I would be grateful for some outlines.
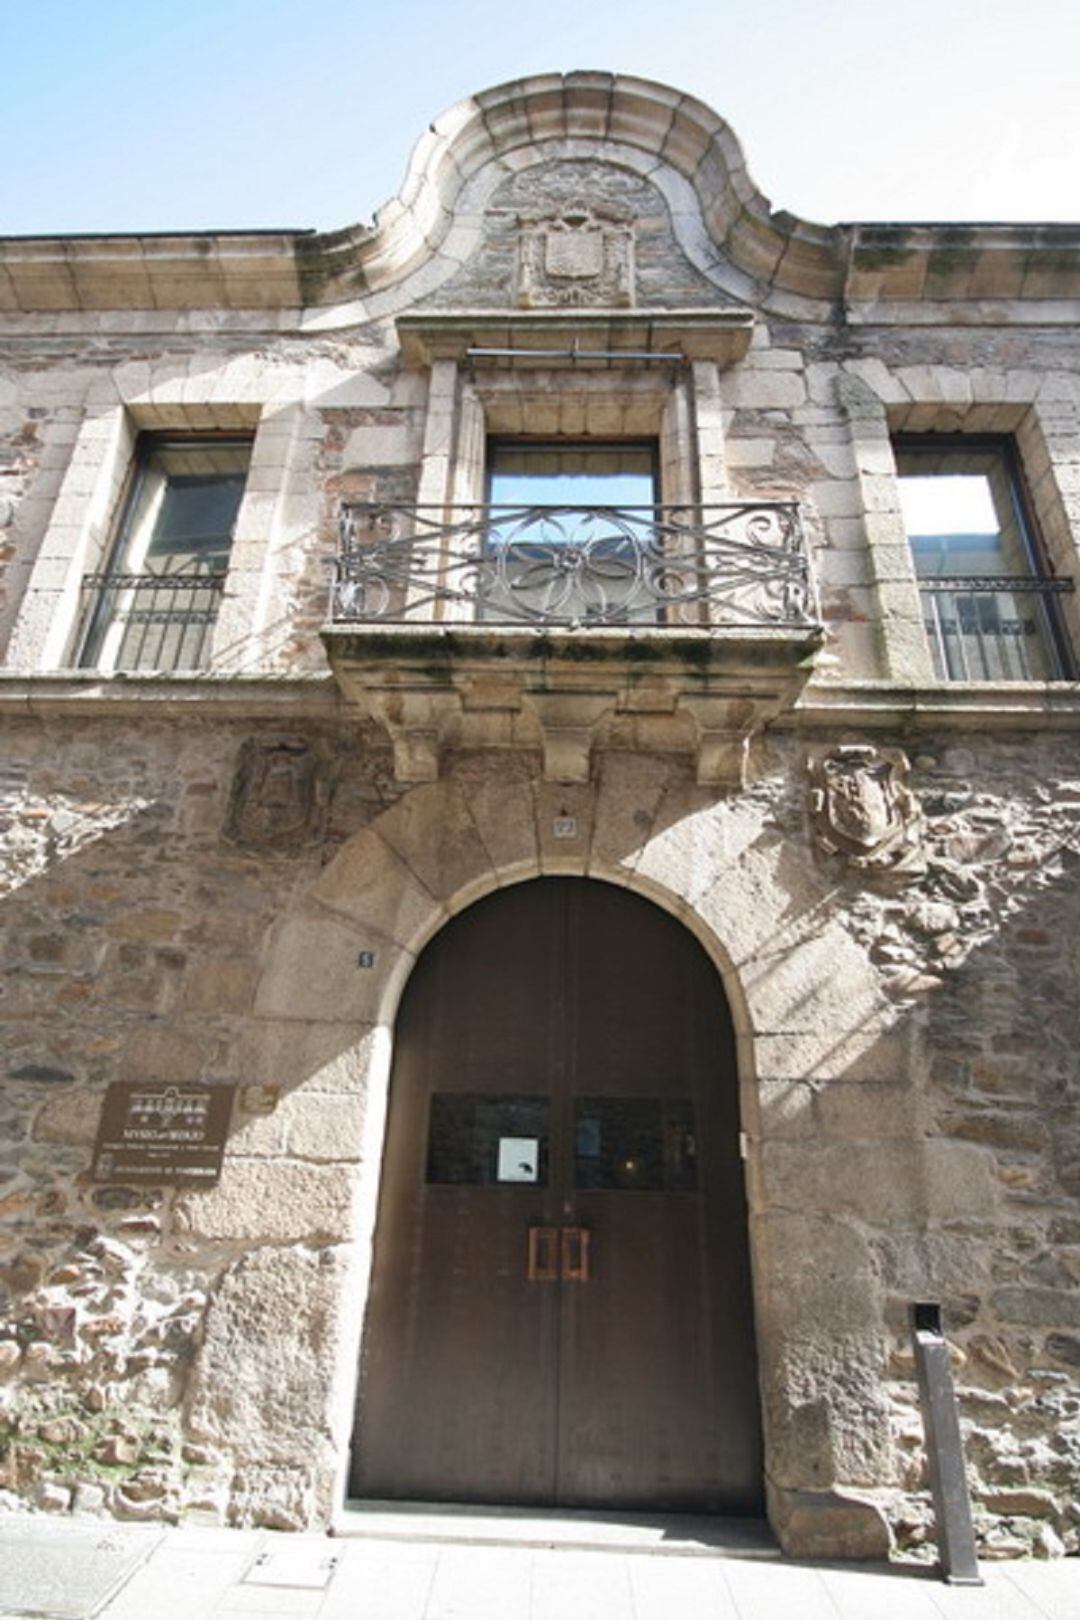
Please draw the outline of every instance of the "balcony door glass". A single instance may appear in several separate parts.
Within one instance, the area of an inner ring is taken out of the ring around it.
[[[489,448],[488,496],[492,514],[485,545],[485,617],[501,622],[620,624],[657,621],[657,605],[649,587],[649,574],[657,560],[653,525],[658,497],[657,452],[654,443],[495,441]]]

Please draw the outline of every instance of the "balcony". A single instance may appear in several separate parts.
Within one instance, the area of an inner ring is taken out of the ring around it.
[[[806,679],[822,633],[798,508],[789,502],[746,502],[710,507],[444,507],[366,503],[344,505],[324,643],[346,696],[389,729],[401,778],[418,781],[436,776],[441,748],[540,744],[550,780],[585,781],[595,745],[692,749],[701,781],[742,782],[751,735],[792,702]]]

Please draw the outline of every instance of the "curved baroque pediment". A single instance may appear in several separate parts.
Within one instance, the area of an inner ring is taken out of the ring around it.
[[[772,292],[816,302],[840,295],[844,272],[841,232],[774,211],[749,176],[742,149],[727,123],[697,99],[651,81],[616,74],[576,73],[518,80],[464,100],[437,119],[415,147],[401,194],[379,211],[373,227],[308,238],[304,248],[308,296],[319,303],[388,293],[407,280],[410,301],[474,303],[482,281],[486,301],[529,307],[616,307],[655,302],[646,271],[660,234],[672,235],[684,265],[678,301],[683,306],[714,299],[717,291],[755,303]],[[671,257],[655,281],[671,301]]]

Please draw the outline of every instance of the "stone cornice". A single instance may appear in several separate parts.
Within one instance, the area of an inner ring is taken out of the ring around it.
[[[246,719],[283,723],[302,718],[329,720],[358,717],[333,674],[223,676],[207,673],[178,676],[128,673],[105,676],[89,670],[42,673],[0,671],[0,715],[184,719],[195,722]],[[867,680],[841,683],[809,682],[791,707],[776,714],[772,726],[786,731],[858,729],[1065,731],[1080,730],[1080,683],[954,683],[919,688],[892,682]],[[750,639],[736,647],[711,646],[707,663],[719,672],[741,660],[748,671],[784,652],[767,634],[755,646]],[[581,648],[564,638],[556,649],[530,633],[525,636],[538,669],[553,652],[564,657]],[[637,650],[634,661],[664,677],[669,659],[662,643]],[[601,663],[626,657],[624,634],[610,631],[596,648]],[[378,653],[378,631],[368,633],[366,653]],[[669,649],[674,660],[686,662],[689,646]],[[489,643],[504,661],[494,633],[478,638]],[[415,653],[430,657],[430,648],[421,636]],[[804,649],[788,648],[789,658]]]
[[[952,683],[923,687],[871,680],[831,684],[809,683],[793,707],[775,722],[786,729],[895,728],[918,730],[1025,730],[1031,732],[1080,729],[1080,682]]]
[[[332,233],[280,232],[0,240],[0,308],[16,312],[221,308],[243,310],[341,304],[363,319],[364,301],[424,270],[406,303],[450,272],[468,242],[469,228],[459,216],[463,190],[487,165],[511,163],[516,168],[562,151],[604,150],[631,153],[672,172],[693,193],[706,238],[761,302],[821,316],[842,300],[856,321],[914,319],[931,304],[944,311],[937,319],[1001,321],[1007,308],[1048,323],[1075,319],[1080,305],[1080,226],[855,224],[825,227],[773,208],[751,180],[740,145],[726,122],[701,102],[668,87],[626,75],[586,72],[532,77],[493,88],[459,103],[435,121],[414,149],[401,193],[378,212],[375,223]]]
[[[17,716],[57,715],[155,718],[180,717],[193,720],[260,719],[284,722],[299,718],[334,718],[345,706],[331,674],[272,676],[263,675],[223,676],[207,673],[177,676],[119,672],[108,676],[92,671],[63,671],[51,673],[0,672],[0,713]]]
[[[271,310],[300,305],[302,297],[298,266],[298,246],[309,232],[216,232],[183,234],[24,238],[0,238],[0,312],[37,314],[64,311],[160,310],[173,311],[216,309]]]

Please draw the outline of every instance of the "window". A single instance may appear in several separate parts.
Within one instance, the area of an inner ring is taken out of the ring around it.
[[[1072,677],[1072,662],[1054,597],[1071,585],[1048,577],[1012,446],[1009,440],[942,436],[898,439],[895,444],[902,510],[922,596],[926,629],[937,675],[946,680],[1046,680]]]
[[[177,671],[203,668],[225,581],[233,531],[243,493],[251,451],[250,440],[219,436],[170,438],[146,435],[138,443],[132,479],[106,570],[84,578],[87,600],[78,662],[81,666],[107,670]]]
[[[657,487],[657,447],[651,442],[548,441],[502,440],[489,445],[488,488],[491,516],[485,550],[492,577],[486,597],[493,616],[534,621],[550,617],[598,623],[656,622],[658,602],[647,572],[654,564]]]

